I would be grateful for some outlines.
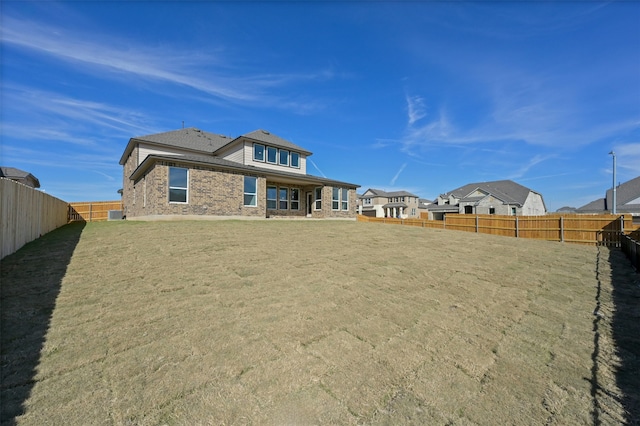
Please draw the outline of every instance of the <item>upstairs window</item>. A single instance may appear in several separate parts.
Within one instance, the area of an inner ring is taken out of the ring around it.
[[[253,207],[257,206],[257,177],[244,176],[244,205]]]
[[[169,167],[169,202],[182,203],[186,203],[188,198],[188,169],[176,167]]]
[[[254,161],[257,161],[264,162],[265,149],[264,145],[256,144],[254,144]]]
[[[289,152],[288,150],[280,149],[279,152],[279,164],[281,165],[288,166],[289,164]]]
[[[276,164],[277,162],[277,149],[274,147],[267,147],[267,162],[269,163]]]
[[[290,166],[296,168],[300,168],[300,154],[296,152],[291,152],[290,155]]]

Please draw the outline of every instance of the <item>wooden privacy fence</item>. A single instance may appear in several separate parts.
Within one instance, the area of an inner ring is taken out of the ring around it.
[[[68,208],[68,222],[77,221],[84,221],[89,222],[104,221],[108,220],[108,212],[111,210],[123,210],[122,201],[98,201],[94,202],[77,202],[69,203]]]
[[[534,216],[513,216],[449,214],[442,220],[414,219],[372,218],[361,215],[357,216],[357,221],[405,225],[429,228],[455,230],[521,238],[526,238],[582,244],[620,247],[623,233],[635,230],[631,216],[614,215],[558,215]]]
[[[634,267],[639,274],[640,272],[640,228],[628,234],[623,236],[622,241],[622,250],[629,259]]]
[[[67,223],[68,211],[66,202],[29,186],[4,178],[0,178],[0,223],[2,227],[1,234],[0,259],[15,252],[25,244]]]

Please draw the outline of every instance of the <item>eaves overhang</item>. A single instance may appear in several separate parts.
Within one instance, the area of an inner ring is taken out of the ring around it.
[[[268,180],[276,180],[280,182],[294,184],[339,186],[354,189],[359,188],[361,185],[305,174],[300,174],[276,171],[237,163],[215,157],[195,156],[175,156],[152,154],[147,156],[143,162],[134,170],[129,179],[136,181],[154,164],[159,161],[166,161],[177,162],[210,167],[216,167],[225,170],[245,173],[263,176]]]

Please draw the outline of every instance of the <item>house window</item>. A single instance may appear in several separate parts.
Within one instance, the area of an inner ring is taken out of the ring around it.
[[[277,187],[273,186],[268,186],[267,189],[267,209],[270,209],[275,210],[277,207]]]
[[[289,164],[289,151],[287,150],[280,149],[279,152],[279,164],[281,165],[288,166]]]
[[[362,204],[367,205],[371,205],[372,203],[372,202],[371,198],[365,198],[364,201],[364,203]]]
[[[273,147],[267,147],[267,162],[269,163],[276,164],[277,162],[277,149]]]
[[[264,145],[258,144],[254,144],[254,161],[257,161],[264,162],[264,159],[265,149]]]
[[[257,177],[244,176],[244,206],[257,206]]]
[[[288,199],[289,197],[288,192],[289,192],[288,188],[280,188],[279,191],[279,209],[282,210],[288,210]]]
[[[338,188],[333,188],[332,191],[332,210],[339,210],[340,206],[340,189]]]
[[[467,214],[472,214],[473,212],[473,206],[469,205],[465,206],[464,207],[464,213]]]
[[[314,189],[315,200],[315,204],[314,209],[317,210],[321,210],[322,206],[322,187],[318,187]]]
[[[517,215],[517,211],[516,207],[512,207],[511,210],[512,215],[515,216]]]
[[[411,210],[411,216],[416,216],[416,210],[417,209],[413,208]]]
[[[495,208],[493,207],[489,207],[489,214],[491,215],[495,214]]]
[[[295,188],[291,189],[291,210],[299,210],[300,190]]]
[[[343,188],[341,190],[341,209],[344,211],[348,211],[348,190],[349,189]]]
[[[291,152],[290,155],[290,166],[296,168],[300,168],[300,163],[299,161],[300,157],[299,153],[295,152]]]
[[[182,203],[186,203],[188,198],[188,169],[176,167],[169,167],[169,202]]]

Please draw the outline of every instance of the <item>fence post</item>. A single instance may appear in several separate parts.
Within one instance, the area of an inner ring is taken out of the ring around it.
[[[624,238],[624,215],[621,215],[619,219],[620,219],[620,232],[618,238],[618,242],[617,247],[621,247],[623,236]]]
[[[563,242],[564,242],[564,217],[562,216],[560,216],[560,241]]]
[[[480,232],[479,231],[479,219],[478,215],[476,215],[475,220],[476,233]]]
[[[92,220],[92,203],[90,203],[89,208],[89,222],[93,221]]]
[[[519,238],[519,223],[518,218],[519,217],[515,216],[515,230],[516,238]]]

